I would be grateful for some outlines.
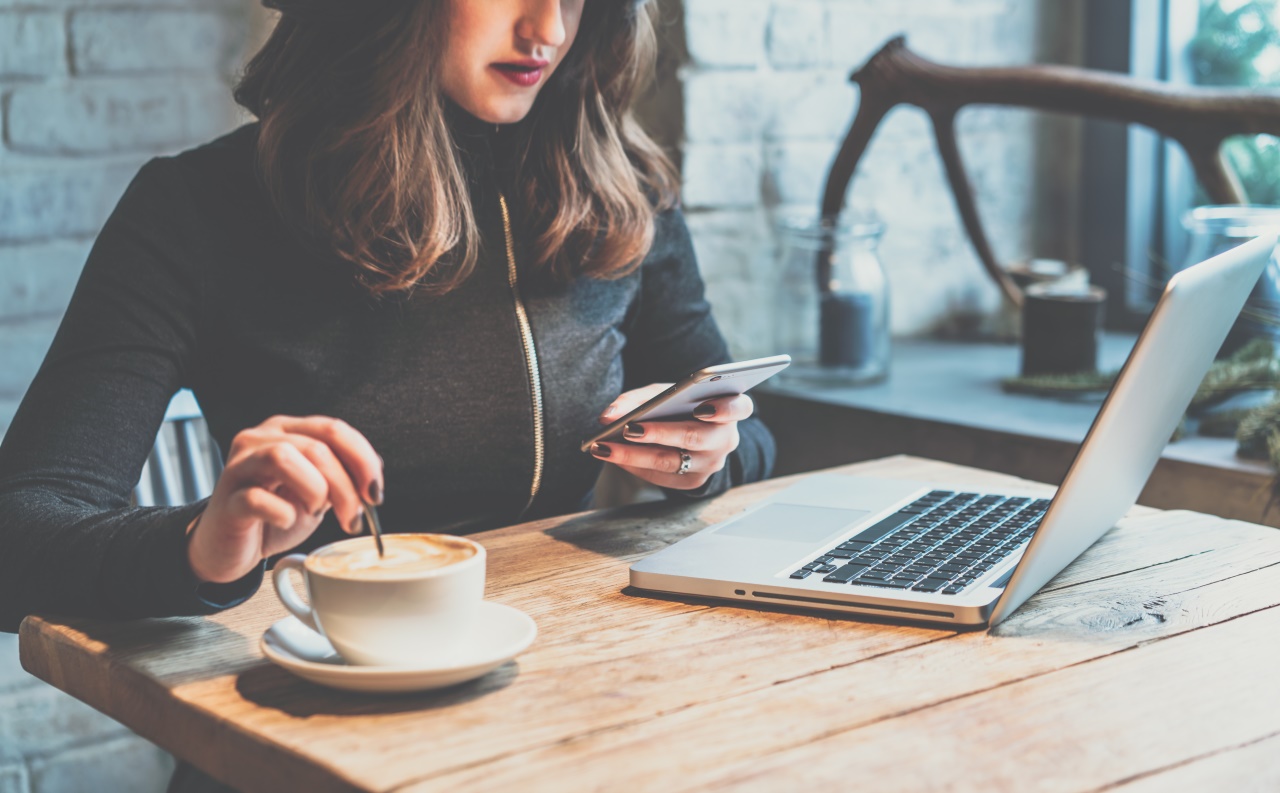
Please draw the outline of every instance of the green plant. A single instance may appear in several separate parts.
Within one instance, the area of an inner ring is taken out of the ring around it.
[[[1280,0],[1201,0],[1198,28],[1186,51],[1195,82],[1200,85],[1226,87],[1280,87]],[[1250,202],[1258,204],[1280,204],[1280,139],[1267,135],[1233,138],[1224,147],[1224,155],[1231,168],[1239,177]]]

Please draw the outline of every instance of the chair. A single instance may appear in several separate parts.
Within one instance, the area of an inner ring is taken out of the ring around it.
[[[139,481],[134,490],[134,500],[138,506],[176,506],[193,502],[209,496],[222,469],[220,454],[208,433],[201,411],[192,393],[185,389],[175,394],[168,408],[153,449],[142,469]]]

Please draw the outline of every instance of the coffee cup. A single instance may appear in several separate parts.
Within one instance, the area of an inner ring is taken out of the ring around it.
[[[485,589],[485,548],[466,538],[437,534],[384,534],[385,556],[379,556],[373,537],[354,538],[327,545],[307,555],[296,554],[283,557],[273,569],[273,585],[284,607],[308,627],[325,636],[347,663],[359,665],[427,666],[448,661],[465,645]],[[307,601],[302,600],[290,581],[290,571],[300,571],[306,585]]]

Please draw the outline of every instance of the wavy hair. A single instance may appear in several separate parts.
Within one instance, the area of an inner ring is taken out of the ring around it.
[[[248,65],[234,92],[236,101],[258,117],[257,172],[276,211],[301,238],[351,264],[360,283],[375,296],[420,289],[441,295],[458,286],[475,269],[481,241],[458,146],[445,122],[445,100],[437,79],[437,61],[448,32],[445,0],[267,0],[283,13],[272,35]],[[561,281],[580,276],[617,278],[635,269],[653,245],[655,213],[677,204],[679,183],[669,159],[633,120],[630,107],[652,71],[656,49],[653,12],[630,0],[586,0],[575,43],[541,91],[527,119],[513,128],[521,228],[529,233],[528,253],[535,269]]]

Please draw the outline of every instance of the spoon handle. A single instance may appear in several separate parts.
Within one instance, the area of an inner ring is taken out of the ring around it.
[[[363,506],[365,518],[369,525],[380,558],[385,557],[385,553],[382,538],[382,531],[376,510],[373,505],[366,503]]]

